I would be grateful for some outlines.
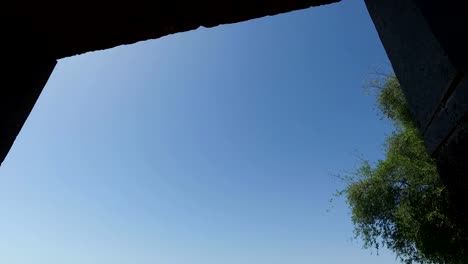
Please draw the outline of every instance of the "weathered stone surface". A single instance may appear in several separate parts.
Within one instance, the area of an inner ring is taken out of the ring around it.
[[[468,5],[467,1],[453,0],[436,1],[432,0],[415,0],[426,21],[434,35],[448,55],[453,64],[460,70],[466,71],[468,67],[468,38],[465,37],[468,21],[467,11]]]
[[[424,135],[424,139],[428,150],[437,161],[438,169],[442,179],[448,188],[453,201],[463,221],[468,225],[468,208],[465,203],[468,198],[468,101],[468,81],[465,77],[461,82],[455,84],[454,90],[447,99],[443,101],[439,111],[434,118]]]
[[[436,154],[438,170],[451,195],[451,199],[458,211],[461,220],[468,226],[468,207],[466,201],[468,201],[468,175],[467,177],[468,168],[468,115],[465,115],[450,135],[450,137],[441,145]]]
[[[451,135],[458,125],[460,125],[464,117],[468,111],[468,81],[465,77],[461,82],[454,83],[454,91],[448,98],[442,102],[430,125],[424,133],[424,139],[428,152],[437,156],[436,152]]]
[[[429,124],[433,115],[441,101],[446,91],[457,74],[457,70],[450,60],[448,55],[434,35],[422,14],[413,0],[366,0],[367,7],[375,25],[394,70],[402,86],[412,112],[419,128],[424,131]]]

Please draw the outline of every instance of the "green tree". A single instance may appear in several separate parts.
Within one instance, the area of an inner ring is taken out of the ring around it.
[[[468,235],[467,228],[455,221],[450,205],[447,192],[439,177],[435,163],[427,153],[424,147],[423,142],[414,124],[401,88],[395,75],[384,77],[383,82],[377,83],[378,91],[378,106],[383,115],[394,123],[395,131],[387,138],[385,146],[386,158],[373,164],[368,161],[364,161],[359,169],[353,173],[345,177],[347,185],[339,194],[345,196],[351,209],[356,238],[362,239],[365,248],[377,248],[386,247],[395,253],[400,260],[405,263],[468,263]]]

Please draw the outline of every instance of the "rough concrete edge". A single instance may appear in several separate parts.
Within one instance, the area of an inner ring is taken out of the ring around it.
[[[179,33],[187,32],[191,31],[196,30],[202,27],[207,28],[213,28],[218,26],[234,24],[263,18],[268,17],[279,15],[291,12],[299,11],[304,10],[315,7],[318,7],[341,2],[343,0],[320,0],[318,1],[312,1],[307,5],[296,7],[298,8],[271,12],[264,15],[257,16],[249,18],[241,18],[230,21],[223,21],[219,23],[212,23],[201,21],[195,25],[175,25],[168,27],[168,31],[161,34],[157,34],[151,35],[145,38],[140,39],[136,39],[129,41],[125,41],[121,43],[115,44],[115,43],[94,49],[93,50],[81,51],[73,54],[59,55],[56,59],[60,60],[60,59],[73,57],[79,55],[85,54],[91,52],[100,51],[117,47],[121,46],[130,45],[141,42],[146,41],[155,40],[167,36]]]

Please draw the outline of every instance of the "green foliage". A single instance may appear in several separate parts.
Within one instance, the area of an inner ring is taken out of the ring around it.
[[[378,104],[381,112],[395,124],[396,130],[388,137],[385,145],[386,157],[375,164],[365,161],[357,171],[348,177],[347,187],[338,194],[345,195],[352,212],[352,220],[354,224],[356,237],[362,239],[366,248],[374,247],[378,249],[385,246],[394,252],[403,263],[468,263],[468,235],[466,227],[457,223],[451,215],[450,206],[446,190],[439,178],[435,164],[426,151],[421,138],[414,124],[402,91],[395,76],[387,76],[380,87],[378,97]]]
[[[384,81],[380,89],[378,97],[378,104],[381,111],[386,117],[393,121],[397,128],[401,129],[404,128],[411,128],[413,125],[412,117],[407,104],[405,97],[397,79],[394,75],[389,75]]]

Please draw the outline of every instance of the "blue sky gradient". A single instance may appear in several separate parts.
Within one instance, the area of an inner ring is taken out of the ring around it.
[[[203,28],[154,40],[64,59],[60,61],[0,170],[0,262],[12,264],[106,263],[221,264],[396,263],[394,256],[384,250],[378,256],[351,239],[353,235],[349,212],[343,200],[337,200],[332,209],[329,200],[341,184],[333,175],[354,169],[359,165],[358,152],[372,161],[382,157],[382,143],[392,128],[388,121],[379,118],[373,97],[365,94],[363,84],[374,70],[388,64],[386,55],[362,1],[351,1],[209,29]]]

